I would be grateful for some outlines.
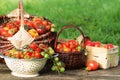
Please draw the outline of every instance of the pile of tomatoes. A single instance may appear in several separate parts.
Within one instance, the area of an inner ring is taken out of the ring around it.
[[[9,57],[21,59],[32,59],[36,58],[39,59],[44,57],[47,58],[49,54],[51,55],[55,54],[53,49],[52,48],[47,46],[43,44],[38,44],[40,45],[33,43],[29,44],[31,45],[24,47],[26,48],[21,49],[17,50],[19,49],[14,48],[10,50],[5,52],[4,55]],[[42,54],[43,52],[46,53],[44,56]]]
[[[67,53],[71,53],[80,52],[82,49],[81,45],[77,42],[79,41],[73,40],[70,40],[66,41],[67,42],[57,44],[56,49],[56,51]]]
[[[108,49],[114,48],[114,45],[110,43],[108,44],[102,44],[102,43],[98,41],[94,41],[94,42],[90,40],[88,40],[85,42],[86,46],[98,47],[102,47]]]
[[[30,20],[31,19],[25,19],[24,21],[25,27],[24,25],[25,28],[32,37],[38,37],[40,35],[45,33],[49,31],[54,32],[55,30],[55,25],[53,24],[48,20],[42,17],[34,17],[34,18]],[[18,20],[11,20],[7,22],[8,23],[3,24],[1,28],[0,29],[0,35],[7,37],[11,37],[12,36],[19,30],[20,26],[20,21]]]

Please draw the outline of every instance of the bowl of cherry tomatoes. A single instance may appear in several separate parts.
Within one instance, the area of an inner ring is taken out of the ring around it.
[[[3,54],[0,55],[3,59],[4,57],[5,62],[8,67],[12,72],[11,74],[15,76],[22,77],[34,77],[39,75],[39,71],[41,71],[44,67],[49,57],[49,55],[53,56],[55,55],[54,51],[51,47],[47,47],[47,46],[43,44],[38,44],[40,45],[33,43],[31,43],[28,47],[28,45],[23,48],[24,49],[19,49],[19,50],[15,48],[10,49],[12,50],[7,51]]]

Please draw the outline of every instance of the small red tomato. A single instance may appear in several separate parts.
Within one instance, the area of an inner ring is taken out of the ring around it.
[[[2,29],[1,34],[2,36],[9,37],[13,36],[13,35],[8,33],[8,30],[6,30]]]
[[[38,46],[38,48],[36,48],[36,51],[41,52],[41,50]]]
[[[69,44],[73,44],[76,43],[76,40],[69,40],[69,42],[68,40]]]
[[[88,40],[88,41],[85,42],[86,46],[93,46],[93,42]]]
[[[35,57],[35,53],[33,52],[32,51],[31,57],[34,58]]]
[[[86,70],[91,71],[97,70],[99,67],[99,63],[94,60],[89,60],[88,62],[87,60],[86,66]]]
[[[30,43],[30,48],[33,48],[31,49],[36,50],[38,47],[38,45],[34,43],[32,43],[31,45]]]
[[[101,42],[97,41],[95,42],[93,42],[93,46],[96,47],[100,47],[101,46]]]
[[[43,23],[42,24],[45,26],[49,25],[48,24],[46,20],[45,20],[41,22]]]
[[[110,49],[114,47],[113,44],[108,44],[104,45],[104,48]]]
[[[26,21],[26,25],[30,27],[31,28],[35,27],[33,26],[33,22],[31,21],[27,22]]]
[[[43,57],[40,52],[36,51],[34,51],[34,54],[35,58],[43,58]]]
[[[73,48],[72,51],[74,53],[78,51],[76,48]]]
[[[47,31],[48,31],[52,28],[50,27],[52,26],[48,25],[46,26],[45,26]]]
[[[75,45],[74,44],[70,44],[69,48],[73,49],[74,47],[75,49]]]
[[[63,45],[62,44],[58,44],[56,48],[58,51],[61,51],[63,47]]]
[[[30,56],[32,55],[32,52],[27,51],[26,54]]]
[[[43,34],[44,32],[45,31],[41,28],[38,28],[36,29],[39,34]]]
[[[64,46],[69,47],[70,46],[69,42],[65,42],[64,45]]]
[[[13,23],[16,25],[20,25],[20,21],[18,20],[17,20]]]

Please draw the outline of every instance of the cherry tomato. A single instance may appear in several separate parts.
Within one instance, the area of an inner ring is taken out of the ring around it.
[[[58,44],[56,48],[58,51],[61,51],[63,47],[63,45],[62,44]]]
[[[114,47],[113,44],[108,44],[104,45],[104,48],[110,49]]]
[[[36,43],[32,43],[31,45],[30,43],[30,49],[31,47],[34,51],[35,50],[39,47],[38,46]]]
[[[43,22],[42,20],[42,25],[47,26],[48,24],[46,20],[44,20]]]
[[[43,57],[40,53],[39,51],[34,51],[34,54],[35,58],[43,58]]]
[[[100,47],[101,46],[101,42],[97,41],[95,42],[93,42],[93,46],[96,47]]]
[[[41,52],[41,50],[38,46],[38,48],[36,48],[36,51]]]
[[[93,71],[98,69],[99,67],[99,63],[94,60],[89,60],[88,62],[87,60],[86,66],[86,70],[90,71],[94,70]]]
[[[70,46],[69,42],[66,42],[65,41],[64,46],[69,47],[70,47]]]
[[[9,30],[4,30],[4,28],[1,32],[1,36],[2,35],[6,37],[11,37],[12,35],[13,34],[9,34],[8,31]]]
[[[85,45],[89,46],[93,46],[93,42],[88,40],[88,41],[85,42]]]
[[[36,29],[39,34],[43,34],[44,32],[45,31],[41,28],[36,28]]]
[[[50,27],[52,26],[48,25],[46,26],[45,26],[47,31],[48,31],[52,28]]]
[[[69,53],[71,52],[71,49],[67,47],[62,49],[64,50],[62,51]]]
[[[32,55],[32,52],[27,51],[26,54],[30,56]]]
[[[32,21],[27,21],[29,22],[25,22],[27,23],[25,24],[31,28],[35,27],[34,26]]]
[[[77,52],[77,50],[78,49],[74,48],[72,50],[73,53]]]

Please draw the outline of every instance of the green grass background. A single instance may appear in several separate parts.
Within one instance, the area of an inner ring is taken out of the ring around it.
[[[62,27],[66,25],[73,25],[77,26],[81,28],[85,35],[89,36],[93,41],[99,41],[103,43],[111,43],[119,46],[120,48],[120,0],[23,0],[24,2],[24,7],[25,11],[31,14],[39,16],[43,16],[47,18],[53,22],[57,27],[57,31],[59,31],[61,28]],[[10,12],[18,7],[18,1],[20,0],[0,0],[0,15],[6,14]],[[61,34],[60,37],[71,38],[75,38],[80,35],[80,33],[74,29],[66,29],[68,30],[64,30]]]

